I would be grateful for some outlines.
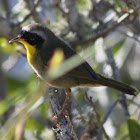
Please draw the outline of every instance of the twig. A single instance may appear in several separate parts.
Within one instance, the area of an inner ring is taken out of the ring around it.
[[[119,97],[111,106],[108,110],[102,122],[102,124],[100,128],[99,129],[99,135],[103,134],[102,133],[103,128],[102,127],[103,125],[107,120],[115,107],[119,102],[119,100],[120,102]]]
[[[67,21],[69,25],[69,29],[70,28],[72,32],[76,33],[77,37],[80,39],[84,38],[84,37],[87,33],[89,29],[89,27],[87,27],[86,20],[85,21],[79,12],[77,8],[76,1],[74,0],[65,0],[64,3],[68,11],[67,17]]]
[[[23,138],[24,133],[25,129],[26,122],[27,120],[23,118],[21,118],[18,122],[15,129],[15,139],[13,140],[22,140]]]
[[[140,37],[139,37],[135,35],[131,32],[125,33],[127,32],[121,31],[119,30],[118,32],[126,36],[135,40],[140,43]]]
[[[114,58],[113,53],[111,48],[107,49],[105,51],[107,55],[108,59],[109,62],[113,71],[114,78],[119,81],[121,81],[121,78],[119,74],[119,71],[116,65]],[[124,109],[126,117],[129,118],[130,116],[127,105],[127,100],[125,94],[121,92],[119,92],[119,96],[120,100],[119,100],[121,104]]]
[[[36,129],[35,134],[36,138],[39,140],[43,140],[43,139],[39,131],[37,130]]]
[[[0,28],[1,26],[0,31],[0,37],[3,37],[7,39],[10,39],[14,37],[19,33],[20,29],[21,28],[16,28],[16,25],[12,22],[6,18],[5,18],[0,15]]]
[[[112,112],[115,107],[119,102],[119,100],[120,102],[119,97],[110,107],[107,112],[102,122],[102,125],[105,123]]]
[[[61,1],[62,0],[57,0],[53,5],[60,10],[61,13],[62,11],[63,16],[67,16],[69,14],[67,13],[66,13],[60,5]]]
[[[99,124],[101,128],[103,130],[105,137],[107,140],[110,140],[109,136],[107,134],[103,126],[103,123],[101,122],[101,120],[100,120],[100,116],[97,111],[96,108],[93,102],[92,102],[92,98],[91,97],[89,98],[86,92],[85,95],[86,98],[90,104],[93,107],[94,111],[96,113],[96,117]],[[99,137],[101,133],[98,133]],[[97,131],[100,132],[100,131]],[[100,130],[100,129],[99,129]]]
[[[22,56],[27,58],[27,55],[23,52],[19,50],[17,50],[18,53],[22,55]]]
[[[3,70],[6,72],[7,72],[13,68],[17,62],[19,57],[19,55],[15,54],[14,54],[10,56],[9,57],[2,65]]]
[[[137,106],[138,107],[140,107],[140,104],[136,103],[133,99],[129,100],[131,99],[128,99],[129,102]]]
[[[128,6],[128,7],[135,8],[138,6],[138,2],[133,0],[124,0]]]
[[[41,1],[42,0],[36,0],[33,8],[30,12],[30,13],[25,16],[23,20],[16,24],[16,26],[20,26],[22,24],[30,17],[37,7]]]
[[[82,115],[82,111],[77,102],[74,96],[72,95],[74,94],[71,94],[72,100],[74,104],[74,108],[76,108],[80,116],[77,118],[80,119],[83,125],[86,125],[86,121],[83,117]]]
[[[4,72],[6,72],[2,70],[2,67],[0,67],[0,78],[1,76],[0,81],[0,101],[4,100],[6,98],[7,94],[6,80]],[[0,66],[2,66],[2,53],[0,50]]]
[[[9,18],[11,13],[11,10],[9,4],[10,6],[10,2],[7,0],[2,0],[1,3],[6,13],[6,17]]]
[[[56,131],[57,136],[63,138],[67,140],[72,140],[73,137],[73,140],[77,140],[76,134],[75,133],[69,124],[71,123],[63,116],[62,116],[59,121],[57,125],[56,123],[57,128],[54,128],[55,133]],[[55,115],[55,116],[59,116],[61,112],[61,108],[57,94],[55,88],[51,88],[48,92],[48,95],[50,103],[52,107],[53,111]]]
[[[109,33],[112,31],[113,31],[118,27],[126,20],[132,15],[135,15],[136,13],[139,8],[139,7],[134,11],[130,11],[127,13],[126,13],[119,18],[116,23],[115,23],[110,27],[105,29],[100,32],[94,33],[95,34],[90,37],[90,38],[80,41],[75,41],[71,42],[70,41],[71,45],[75,46],[80,45],[87,45],[93,42],[98,38],[100,37],[104,37]]]
[[[134,42],[130,47],[132,48],[128,49],[129,51],[127,53],[127,57],[125,57],[125,59],[123,61],[122,66],[124,66],[120,68],[120,72],[123,72],[121,74],[122,76],[124,72],[125,74],[125,70],[122,69],[127,68],[127,64],[129,63],[130,59],[132,59],[136,49],[136,42]]]

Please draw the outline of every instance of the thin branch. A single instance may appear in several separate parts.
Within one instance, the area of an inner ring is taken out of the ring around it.
[[[56,128],[52,129],[56,132],[58,138],[62,139],[61,138],[68,140],[77,140],[76,134],[75,133],[69,120],[68,116],[66,117],[62,116],[58,122],[58,124],[56,124]],[[59,116],[61,112],[61,107],[59,101],[58,96],[56,92],[56,89],[54,88],[50,88],[49,92],[48,90],[48,95],[50,103],[52,107],[53,111],[55,115],[55,116]]]
[[[64,15],[62,16],[67,16],[69,14],[65,12],[63,8],[62,8],[60,4],[61,4],[61,1],[59,0],[57,0],[53,5],[60,10],[60,12]]]
[[[19,50],[17,50],[18,53],[22,55],[22,56],[27,58],[27,57],[26,53],[23,52]]]
[[[69,28],[70,28],[72,32],[76,33],[77,37],[80,39],[84,38],[84,37],[88,32],[89,28],[86,23],[86,22],[83,17],[79,12],[77,8],[77,5],[76,0],[65,0],[64,3],[68,11],[67,18],[66,16],[67,20],[68,24],[69,24]]]
[[[26,15],[23,19],[23,20],[16,24],[16,26],[19,26],[25,22],[33,13],[41,1],[42,0],[36,0],[33,8],[30,12],[30,13]]]
[[[6,17],[9,18],[11,13],[11,10],[9,4],[10,6],[10,2],[7,0],[2,0],[1,2],[4,9],[6,13]]]
[[[126,13],[119,18],[116,22],[117,23],[115,23],[111,26],[105,29],[100,32],[94,33],[95,34],[90,37],[90,38],[80,41],[76,41],[70,42],[72,46],[83,45],[87,45],[94,42],[94,41],[100,37],[104,37],[109,33],[112,31],[113,31],[118,27],[132,15],[135,15],[139,9],[139,7],[134,11],[130,11],[127,13]]]
[[[140,3],[136,0],[124,0],[125,3],[126,1],[127,6],[135,9],[135,8],[139,6],[137,5],[140,5]]]
[[[126,36],[135,40],[140,43],[140,37],[139,37],[135,35],[131,32],[125,33],[127,32],[121,31],[119,30],[118,32]]]
[[[18,60],[19,56],[20,55],[14,54],[10,56],[9,57],[6,61],[4,61],[2,65],[2,69],[6,72],[10,71],[16,64]]]
[[[125,70],[127,67],[127,65],[133,57],[135,53],[136,49],[136,42],[135,42],[129,47],[131,47],[127,53],[127,57],[123,60],[122,66],[124,66],[120,68],[121,75],[122,75],[127,72]],[[137,83],[137,82],[136,81],[136,83]]]
[[[78,118],[75,118],[81,120],[82,124],[85,125],[86,125],[86,121],[82,115],[82,111],[80,106],[78,104],[74,96],[72,95],[74,94],[71,94],[73,105],[74,103],[74,108],[76,108],[78,112],[79,116]]]
[[[119,97],[111,106],[108,110],[102,122],[102,124],[100,128],[99,129],[99,135],[103,134],[102,133],[102,131],[104,131],[102,127],[103,125],[107,120],[113,111],[116,106],[119,102],[119,100],[120,102]]]
[[[136,103],[133,99],[129,100],[131,99],[128,99],[129,102],[137,106],[138,107],[140,107],[140,104]]]
[[[24,133],[25,129],[26,123],[27,120],[23,118],[21,118],[17,123],[15,130],[15,136],[14,140],[22,140],[23,138]]]
[[[4,72],[2,69],[2,67],[0,67],[0,100],[1,101],[5,99],[7,95],[7,89],[6,84],[6,80]],[[0,66],[2,65],[2,53],[0,50]]]
[[[37,130],[36,129],[35,134],[38,140],[44,140],[41,135],[39,131]]]
[[[119,100],[120,102],[119,97],[110,107],[107,112],[102,122],[102,125],[106,122],[113,110],[119,102]]]
[[[92,102],[92,98],[91,97],[90,98],[88,97],[87,93],[85,93],[85,96],[88,101],[93,108],[95,113],[96,113],[96,118],[97,118],[97,120],[102,130],[103,130],[105,138],[108,140],[110,140],[109,136],[107,135],[107,133],[106,133],[105,129],[104,130],[103,123],[101,122],[100,115],[98,114],[98,111],[96,110],[96,108],[93,102]],[[101,133],[98,134],[100,136]],[[100,131],[98,131],[99,133]],[[100,130],[100,129],[99,129]]]
[[[114,59],[113,53],[111,48],[107,49],[105,51],[108,58],[108,60],[110,64],[113,71],[114,78],[119,81],[121,81],[121,79],[118,68],[117,69],[116,63]],[[126,117],[129,118],[130,116],[128,109],[127,102],[127,100],[125,94],[121,92],[119,92],[119,94],[120,102],[122,106],[124,109]]]
[[[12,22],[6,18],[5,18],[0,15],[0,28],[1,26],[0,31],[0,37],[5,37],[6,39],[10,39],[14,37],[19,33],[20,29],[21,28],[16,28],[16,25]]]

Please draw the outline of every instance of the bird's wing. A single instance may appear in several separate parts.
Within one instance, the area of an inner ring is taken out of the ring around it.
[[[79,66],[75,68],[66,74],[76,77],[83,78],[93,80],[93,79],[97,80],[99,78],[97,74],[96,73],[87,62],[82,63],[80,66]]]
[[[60,45],[59,47],[63,50],[65,57],[65,59],[68,59],[73,56],[77,54],[77,57],[78,55],[80,60],[81,58],[84,62],[85,61],[85,62],[73,69],[69,72],[67,74],[71,75],[75,77],[90,79],[92,80],[95,79],[95,80],[98,79],[98,76],[91,67],[84,59],[73,50],[64,42],[62,40],[58,40]]]

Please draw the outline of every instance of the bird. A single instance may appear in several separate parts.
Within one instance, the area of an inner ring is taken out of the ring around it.
[[[67,94],[64,102],[62,108],[61,114],[63,114],[66,105],[69,99],[71,92],[71,88],[80,86],[85,87],[89,87],[106,86],[117,90],[130,95],[134,95],[137,93],[137,89],[114,79],[107,77],[104,76],[94,71],[88,63],[64,41],[55,35],[49,28],[38,23],[34,23],[26,25],[22,28],[18,36],[10,40],[9,43],[16,42],[20,42],[25,48],[27,52],[27,58],[30,65],[40,79],[47,82],[47,84],[53,87],[59,88],[63,88]],[[83,61],[82,63],[70,70],[65,73],[59,77],[55,79],[48,81],[47,80],[45,75],[49,70],[51,61],[54,55],[56,50],[61,50],[64,56],[63,60],[64,59],[62,63],[76,55],[77,55],[79,59]]]

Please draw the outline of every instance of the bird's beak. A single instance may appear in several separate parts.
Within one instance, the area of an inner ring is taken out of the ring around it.
[[[20,37],[17,37],[12,39],[8,42],[10,43],[15,42],[19,42],[24,40],[24,39]]]

